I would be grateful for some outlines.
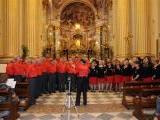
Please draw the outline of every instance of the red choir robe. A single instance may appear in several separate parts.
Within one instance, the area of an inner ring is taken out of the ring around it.
[[[25,70],[26,64],[24,64],[21,62],[15,62],[14,65],[13,70],[14,68],[14,73],[15,77],[17,75],[23,75],[24,77],[25,73]]]
[[[66,65],[66,69],[67,73],[72,74],[76,74],[76,67],[74,63],[72,62],[70,62]]]
[[[57,68],[56,63],[50,63],[47,70],[49,72],[47,73],[52,73],[53,74],[57,72],[57,70],[56,66]]]
[[[89,68],[88,64],[84,64],[80,63],[77,65],[77,67],[76,71],[78,76],[81,77],[87,77],[89,73]]]
[[[57,72],[60,73],[65,73],[66,71],[66,63],[63,61],[58,61],[57,64]]]
[[[37,77],[38,74],[36,68],[34,64],[28,64],[26,70],[26,77],[28,78],[32,78]]]
[[[7,75],[12,76],[14,75],[14,63],[10,63],[12,62],[8,63],[6,67],[6,71]]]

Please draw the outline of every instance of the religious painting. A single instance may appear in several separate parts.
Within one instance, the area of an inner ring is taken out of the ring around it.
[[[66,7],[65,7],[61,14],[61,25],[65,26],[74,25],[77,23],[78,23],[82,26],[84,27],[88,27],[94,25],[95,23],[95,16],[93,11],[88,6],[83,3],[77,2],[75,2],[70,4]]]

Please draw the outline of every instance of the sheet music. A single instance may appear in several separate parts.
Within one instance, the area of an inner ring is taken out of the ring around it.
[[[14,78],[11,78],[7,79],[6,85],[7,85],[12,88],[15,88],[16,84],[16,81],[14,81]]]

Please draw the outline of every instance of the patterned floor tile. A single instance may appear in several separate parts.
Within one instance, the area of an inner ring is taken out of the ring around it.
[[[104,113],[98,116],[98,118],[102,120],[110,120],[115,116],[110,114]]]
[[[79,119],[77,119],[77,114],[70,113],[70,114],[65,113],[63,114],[35,114],[29,113],[26,115],[25,115],[22,113],[20,118],[17,120],[138,120],[132,116],[131,117],[131,113],[127,112],[117,113],[112,112],[114,113],[97,113],[99,114],[95,113],[82,113],[79,115]]]
[[[44,120],[49,120],[56,119],[56,117],[52,115],[48,114],[49,115],[46,115],[39,117],[39,119]]]
[[[94,120],[96,117],[93,115],[86,113],[85,113],[80,116],[80,120]]]
[[[112,93],[102,92],[88,92],[88,103],[89,105],[87,107],[81,106],[82,107],[77,109],[83,111],[79,113],[80,115],[78,120],[136,120],[132,115],[132,111],[128,111],[123,109],[120,104],[122,99],[122,98],[119,93],[115,93],[111,92]],[[43,95],[38,98],[37,101],[36,105],[32,107],[27,111],[29,112],[24,112],[20,113],[21,115],[21,117],[17,120],[77,120],[77,114],[73,113],[67,114],[69,113],[66,113],[62,114],[62,111],[58,109],[62,108],[66,99],[66,94],[64,93],[54,93],[56,94],[47,95]],[[117,108],[113,108],[115,109],[120,108],[118,107],[122,108],[122,112],[106,112],[105,109],[111,109],[113,103]],[[58,106],[58,105],[62,107],[56,108],[57,110],[61,111],[61,112],[51,112],[55,110],[54,106]],[[97,112],[91,112],[89,111],[93,111],[89,109],[95,109],[99,111]],[[40,109],[48,109],[47,112],[41,111]],[[73,99],[75,100],[76,93],[73,93]],[[104,111],[103,113],[102,111],[102,107]],[[86,114],[86,108],[88,112]],[[82,101],[83,101],[82,97],[81,100]],[[45,106],[43,107],[41,108],[41,106]],[[95,106],[94,108],[91,106]],[[35,111],[36,109],[37,111],[37,112]]]
[[[20,120],[32,120],[36,118],[36,116],[32,114],[27,114],[29,115],[23,115],[25,116],[21,115]]]
[[[124,119],[128,119],[128,120],[133,116],[131,114],[125,113],[120,113],[115,117],[118,117]]]
[[[120,103],[122,98],[123,97],[119,96],[119,93],[114,93],[110,92],[112,93],[97,92],[91,93],[93,92],[88,92],[88,104],[103,104],[116,103]],[[58,93],[60,92],[53,94],[49,95],[45,95],[45,94],[38,98],[37,100],[37,104],[55,104],[53,103],[60,105],[64,104],[64,102],[66,98],[66,94],[64,93]],[[73,98],[75,101],[76,94],[77,93],[72,93]],[[81,97],[81,102],[82,100],[82,95]]]

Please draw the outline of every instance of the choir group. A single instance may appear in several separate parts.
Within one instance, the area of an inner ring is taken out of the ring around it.
[[[77,57],[71,58],[70,57],[68,61],[66,58],[61,58],[53,59],[48,57],[44,58],[40,58],[24,60],[18,57],[14,59],[10,62],[7,65],[6,71],[7,73],[10,77],[14,77],[16,81],[22,81],[26,79],[26,78],[30,80],[36,79],[37,88],[41,89],[41,91],[37,92],[37,96],[41,92],[45,93],[49,93],[56,92],[58,89],[60,92],[64,92],[66,88],[67,78],[71,78],[72,83],[71,88],[74,92],[78,86],[77,81],[78,77],[85,76],[88,78],[86,83],[84,84],[93,91],[112,91],[110,90],[120,91],[124,83],[124,82],[128,82],[133,80],[136,81],[143,81],[148,82],[154,80],[160,80],[160,60],[155,60],[153,61],[150,56],[149,58],[148,56],[142,59],[139,57],[134,57],[130,59],[126,59],[122,61],[120,61],[117,59],[112,60],[108,59],[106,61],[102,60],[93,59],[89,60],[85,58],[84,60],[83,58],[84,63],[83,67],[80,63],[81,59]]]

